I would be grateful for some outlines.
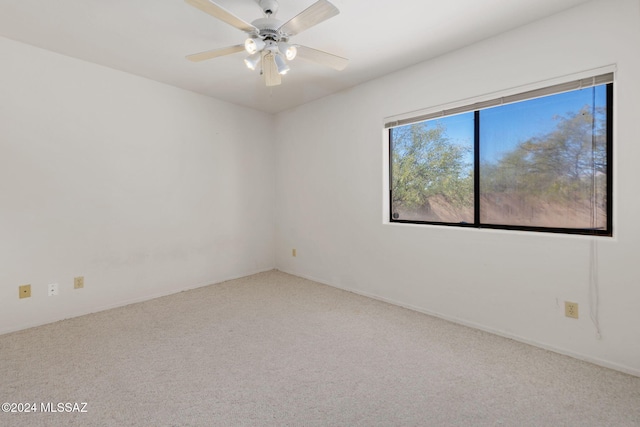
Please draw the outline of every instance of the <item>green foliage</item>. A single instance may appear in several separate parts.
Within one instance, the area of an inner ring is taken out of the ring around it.
[[[472,169],[466,160],[471,149],[450,142],[444,135],[445,129],[441,126],[429,127],[425,122],[392,129],[392,202],[394,207],[399,208],[417,209],[426,206],[430,197],[441,195],[450,203],[456,206],[471,206],[473,202],[473,178]]]
[[[597,109],[595,119],[590,107],[586,106],[581,110],[556,118],[557,124],[551,132],[535,136],[521,142],[499,158],[482,162],[480,172],[481,200],[491,200],[489,205],[500,222],[510,222],[509,215],[517,216],[524,212],[542,212],[551,206],[556,216],[568,211],[580,216],[585,228],[594,222],[589,216],[595,215],[593,201],[602,213],[606,202],[606,159],[605,110]],[[474,180],[470,154],[473,149],[452,142],[446,136],[446,129],[430,121],[392,129],[392,205],[395,212],[428,212],[434,200],[438,201],[440,208],[447,205],[458,213],[473,208],[474,194]],[[554,224],[563,222],[561,217],[544,218]],[[532,216],[531,221],[539,221],[539,217]],[[512,213],[509,206],[517,206]],[[450,218],[458,218],[454,213]]]
[[[555,129],[547,135],[537,136],[522,142],[494,163],[482,163],[481,168],[482,193],[507,193],[516,194],[523,198],[536,198],[558,203],[568,203],[579,200],[588,201],[595,183],[600,194],[604,194],[606,183],[606,140],[602,118],[596,117],[596,125],[594,129],[594,119],[590,108],[585,107],[579,111],[563,117],[556,117],[558,123]]]

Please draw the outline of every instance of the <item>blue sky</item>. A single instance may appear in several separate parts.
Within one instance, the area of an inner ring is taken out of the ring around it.
[[[535,136],[541,136],[552,132],[557,124],[556,116],[564,116],[578,111],[586,105],[592,105],[594,93],[596,106],[604,106],[606,102],[606,85],[538,98],[522,102],[490,108],[481,111],[481,156],[483,161],[496,161],[505,153],[513,149],[517,144]],[[445,134],[451,142],[473,148],[473,137],[474,131],[473,112],[446,117],[429,121],[429,126],[441,124],[446,130]],[[468,161],[472,162],[472,153]]]

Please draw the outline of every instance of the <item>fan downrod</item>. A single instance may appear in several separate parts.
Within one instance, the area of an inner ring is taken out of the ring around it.
[[[256,0],[261,8],[266,17],[272,17],[277,13],[278,9],[278,4],[277,0]]]

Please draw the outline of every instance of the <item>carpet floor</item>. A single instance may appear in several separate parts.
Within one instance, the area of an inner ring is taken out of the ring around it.
[[[36,413],[0,413],[0,426],[523,426],[640,426],[640,378],[603,368],[551,352],[276,271],[271,271],[174,295],[0,336],[0,402],[35,404]]]

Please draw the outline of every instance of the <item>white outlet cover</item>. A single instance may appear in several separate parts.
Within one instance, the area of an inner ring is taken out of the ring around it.
[[[48,296],[53,296],[58,295],[58,284],[56,283],[52,284],[49,284],[48,287]]]

